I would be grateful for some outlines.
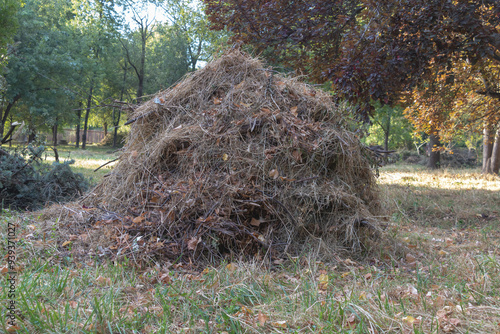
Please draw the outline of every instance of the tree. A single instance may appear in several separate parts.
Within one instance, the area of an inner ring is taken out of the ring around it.
[[[127,40],[119,39],[125,52],[127,62],[131,66],[135,73],[138,79],[136,98],[138,103],[141,102],[144,91],[144,84],[146,73],[146,56],[148,40],[152,37],[155,29],[155,18],[150,18],[147,12],[142,11],[142,13],[134,8],[134,6],[129,6],[133,14],[132,19],[136,25],[136,29],[129,34],[129,38]],[[138,49],[138,55],[136,58],[132,53]],[[138,43],[139,47],[135,47]]]
[[[18,26],[17,13],[20,7],[21,7],[22,1],[18,0],[3,0],[0,6],[0,70],[1,72],[1,67],[5,65],[4,62],[6,58],[7,49],[7,45],[12,42],[12,39],[15,33]]]
[[[379,103],[375,103],[375,112],[371,120],[371,124],[368,129],[368,134],[366,141],[370,143],[370,145],[382,145],[385,151],[398,148],[411,148],[413,145],[413,139],[411,134],[413,130],[413,128],[409,122],[404,116],[403,107],[399,106],[392,107],[388,105],[382,105]]]
[[[86,107],[85,109],[83,133],[82,138],[82,149],[86,149],[86,144],[88,124],[90,115],[95,106],[96,102],[95,97],[96,91],[100,89],[103,74],[102,61],[106,54],[111,44],[111,42],[116,35],[118,26],[118,17],[115,10],[115,5],[113,1],[97,0],[80,0],[75,3],[79,9],[75,22],[84,37],[81,42],[82,44],[82,50],[86,53],[87,61],[85,62],[84,69],[86,84],[88,88],[87,96],[84,102]]]
[[[476,68],[484,67],[486,63],[500,64],[500,2],[492,0],[477,1],[459,0],[455,1],[441,0],[410,0],[381,2],[376,0],[340,1],[317,0],[306,2],[265,0],[257,2],[244,2],[236,0],[205,0],[208,16],[215,29],[227,29],[235,35],[234,40],[239,39],[254,46],[259,50],[270,49],[287,64],[310,74],[310,79],[319,82],[331,81],[337,98],[348,99],[359,106],[359,116],[366,121],[373,110],[371,102],[375,100],[391,105],[401,102],[401,97],[417,87],[425,84],[432,85],[438,76],[449,71],[457,62],[466,61]],[[500,96],[498,88],[487,78],[478,91],[490,97]],[[435,133],[429,128],[429,135]]]
[[[208,61],[212,54],[218,51],[222,46],[226,44],[228,36],[223,28],[218,31],[209,29],[209,21],[203,10],[201,2],[186,0],[150,0],[150,2],[155,4],[164,11],[170,24],[175,30],[177,34],[181,34],[186,42],[187,59],[190,71],[195,71],[200,61]]]
[[[74,95],[66,84],[74,78],[73,73],[76,63],[72,57],[61,45],[68,46],[74,39],[72,33],[67,24],[72,14],[71,10],[66,1],[55,1],[29,0],[18,14],[19,29],[9,50],[9,61],[5,69],[5,78],[8,88],[2,91],[2,106],[0,110],[0,138],[3,133],[5,125],[17,105],[22,106],[16,114],[23,116],[27,121],[31,120],[32,124],[27,123],[29,128],[34,131],[38,124],[32,123],[39,119],[41,124],[46,124],[51,127],[64,117],[62,106]]]

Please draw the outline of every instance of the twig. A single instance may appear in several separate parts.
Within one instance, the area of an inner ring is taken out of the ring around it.
[[[311,176],[313,177],[309,177],[293,181],[291,182],[302,182],[312,180],[319,178],[319,176]]]
[[[98,170],[107,165],[120,159],[120,157],[117,158],[107,162],[94,170],[94,172],[98,171]]]

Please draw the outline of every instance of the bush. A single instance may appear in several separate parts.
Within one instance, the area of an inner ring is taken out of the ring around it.
[[[120,129],[117,133],[117,137],[116,146],[119,147],[123,147],[125,143],[125,140],[128,134],[128,131]],[[113,146],[113,141],[114,131],[110,131],[100,142],[99,145],[102,146]]]
[[[29,145],[20,152],[8,153],[2,150],[0,156],[0,191],[1,205],[15,209],[21,210],[30,209],[28,210],[38,209],[48,202],[62,202],[70,200],[83,194],[89,188],[89,182],[80,174],[73,172],[69,166],[73,161],[62,163],[55,162],[51,167],[41,163],[41,156],[45,150],[44,146],[36,147]]]

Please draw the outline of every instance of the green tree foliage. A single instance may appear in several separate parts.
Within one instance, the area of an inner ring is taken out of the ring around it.
[[[12,42],[13,35],[15,34],[18,25],[16,13],[22,5],[22,0],[0,0],[0,69],[4,64],[7,58],[7,45]]]
[[[197,67],[200,60],[206,60],[211,49],[221,34],[210,30],[202,10],[183,1],[174,1],[166,8],[167,2],[162,2],[163,8],[169,10],[170,20],[163,22],[152,21],[146,33],[148,37],[146,43],[142,43],[141,29],[136,25],[129,25],[122,7],[137,10],[148,1],[75,0],[24,0],[25,3],[11,19],[18,22],[19,27],[9,46],[9,62],[5,65],[4,78],[0,78],[0,139],[6,125],[10,122],[25,122],[25,129],[32,133],[39,131],[56,131],[64,126],[76,126],[84,130],[90,127],[97,127],[113,129],[126,121],[121,115],[121,106],[113,101],[117,100],[132,103],[143,94],[152,94],[173,84],[187,72]],[[14,0],[4,0],[4,4],[13,4]],[[0,18],[4,19],[6,11],[0,11]],[[7,36],[8,30],[1,30],[2,36]]]
[[[20,104],[17,114],[18,119],[34,126],[42,124],[51,126],[55,124],[57,119],[61,120],[66,118],[63,106],[67,105],[73,94],[68,88],[67,82],[75,79],[73,74],[78,65],[73,56],[65,49],[61,47],[72,43],[74,37],[67,25],[66,18],[72,15],[71,9],[67,5],[66,1],[55,1],[29,0],[19,12],[19,29],[10,48],[9,62],[5,70],[5,77],[7,84],[7,89],[2,92],[3,105],[0,111],[0,135],[2,134],[9,115],[15,105]]]
[[[385,150],[398,149],[413,149],[413,138],[412,134],[413,128],[408,120],[404,117],[404,108],[400,106],[392,107],[388,105],[382,105],[376,102],[374,115],[371,120],[371,125],[368,130],[368,135],[365,141],[370,145],[378,145],[383,146]]]
[[[170,24],[180,33],[187,44],[187,58],[190,71],[194,71],[199,63],[199,61],[206,61],[221,48],[225,48],[228,38],[228,34],[224,29],[212,30],[209,27],[209,22],[204,12],[204,8],[201,2],[197,1],[183,0],[149,0],[153,3],[160,7],[166,15]]]

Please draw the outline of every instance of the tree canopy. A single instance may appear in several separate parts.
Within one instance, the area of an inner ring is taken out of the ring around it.
[[[196,69],[198,61],[207,59],[208,46],[216,43],[221,34],[208,29],[204,14],[200,7],[183,8],[188,4],[175,0],[168,6],[158,7],[159,12],[168,10],[169,20],[159,21],[148,12],[148,1],[70,0],[25,0],[22,7],[20,1],[6,0],[0,11],[0,50],[8,45],[9,53],[2,53],[2,64],[4,69],[0,87],[0,140],[6,124],[17,121],[27,123],[26,129],[34,133],[41,130],[57,132],[57,127],[76,127],[78,145],[85,147],[86,131],[89,126],[98,126],[107,129],[108,125],[116,127],[125,120],[120,114],[121,110],[113,101],[118,100],[135,104],[144,94],[152,94],[173,84],[189,71]],[[79,137],[80,127],[83,131],[83,136]]]
[[[390,105],[400,100],[401,94],[450,67],[456,60],[465,59],[474,64],[486,61],[500,61],[500,34],[498,27],[500,20],[500,5],[497,1],[489,0],[479,2],[438,0],[373,1],[369,0],[331,1],[324,0],[298,1],[267,0],[255,2],[232,0],[205,0],[208,16],[215,29],[227,29],[234,34],[234,39],[253,45],[260,51],[271,49],[273,56],[308,74],[311,79],[318,82],[332,81],[338,96],[360,104],[363,117],[367,115],[373,99]]]

